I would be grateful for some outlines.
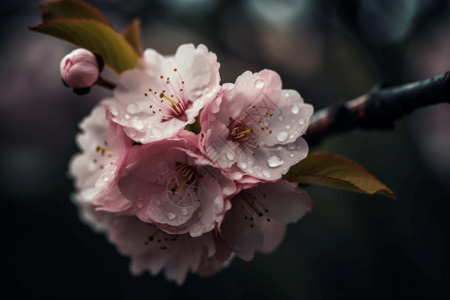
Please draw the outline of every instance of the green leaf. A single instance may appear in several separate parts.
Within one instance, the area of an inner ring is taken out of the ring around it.
[[[128,42],[133,48],[138,55],[141,56],[142,54],[141,50],[140,35],[140,23],[139,19],[134,19],[130,25],[126,28],[122,34],[122,35]]]
[[[49,21],[61,18],[73,18],[95,20],[100,22],[111,27],[110,23],[106,18],[99,10],[83,1],[75,0],[60,0],[56,1],[53,1],[41,3],[39,6],[41,10],[43,23],[49,22]]]
[[[101,22],[94,20],[59,18],[34,27],[30,27],[31,30],[53,36],[67,41],[75,45],[97,53],[101,55],[107,65],[118,73],[133,68],[138,55],[133,48],[122,35],[118,33],[111,27]]]
[[[292,182],[320,184],[327,186],[355,191],[370,194],[374,194],[379,193],[389,197],[395,198],[395,193],[360,165],[343,157],[327,152],[315,152],[308,155],[306,159],[291,167],[289,171],[283,178]]]

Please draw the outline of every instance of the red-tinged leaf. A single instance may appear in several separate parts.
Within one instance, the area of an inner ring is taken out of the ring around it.
[[[117,32],[111,27],[95,20],[75,19],[71,19],[59,18],[34,27],[30,27],[31,30],[53,36],[67,41],[75,45],[97,53],[101,55],[108,66],[118,73],[133,68],[138,55],[125,38]]]
[[[128,42],[133,48],[138,55],[140,56],[142,55],[140,37],[140,23],[139,19],[134,19],[130,25],[126,28],[122,34],[122,35]]]
[[[54,1],[44,2],[39,5],[41,11],[42,17],[42,22],[44,23],[61,18],[75,18],[82,19],[95,20],[99,22],[108,26],[111,26],[109,22],[103,14],[99,10],[85,2],[77,0],[58,0]]]
[[[378,193],[390,197],[395,198],[395,193],[360,165],[352,161],[341,156],[326,152],[316,152],[310,153],[306,159],[291,167],[288,173],[283,178],[293,182],[319,184],[332,187],[344,189],[370,194],[374,194]]]

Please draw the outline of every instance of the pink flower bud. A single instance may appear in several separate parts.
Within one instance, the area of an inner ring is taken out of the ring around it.
[[[85,49],[80,48],[73,51],[67,55],[63,58],[60,64],[60,69],[62,78],[69,86],[73,88],[80,89],[90,87],[97,81],[99,74],[99,68],[97,60],[93,53]]]

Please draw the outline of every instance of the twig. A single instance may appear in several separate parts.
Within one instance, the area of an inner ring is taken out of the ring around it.
[[[99,76],[97,81],[98,82],[94,83],[105,88],[110,89],[108,90],[113,90],[116,86],[115,84],[105,79],[100,76]]]
[[[443,102],[450,103],[450,71],[426,80],[425,80],[394,87],[380,88],[375,88],[371,91],[353,100],[328,107],[317,112],[313,115],[310,126],[305,137],[310,145],[318,144],[324,137],[356,128],[371,129],[392,129],[394,125],[394,121],[415,110],[422,107]]]

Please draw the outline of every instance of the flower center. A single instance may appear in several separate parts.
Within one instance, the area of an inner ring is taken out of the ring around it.
[[[265,215],[265,220],[268,222],[272,221],[268,215],[269,211],[262,203],[254,193],[260,193],[259,197],[265,198],[266,194],[259,192],[256,190],[251,191],[245,190],[239,194],[236,198],[240,203],[241,214],[246,222],[248,222],[250,227],[254,227],[256,218],[263,218]]]
[[[261,147],[258,142],[261,136],[264,136],[273,132],[269,127],[269,121],[273,116],[272,109],[266,106],[260,107],[253,105],[244,113],[244,115],[237,120],[230,122],[229,131],[229,139],[237,145],[250,151],[252,155],[255,155],[254,149]]]
[[[102,169],[106,166],[104,165],[110,163],[108,164],[113,165],[115,160],[114,153],[114,149],[110,147],[108,147],[108,145],[106,141],[104,141],[104,146],[100,146],[100,145],[96,146],[95,151],[95,152],[99,154],[99,156],[94,156],[94,158],[92,161],[96,166],[98,163],[98,168]]]
[[[176,68],[172,70],[178,78],[181,83],[181,87],[176,82],[175,84],[171,81],[170,77],[165,77],[164,75],[160,75],[160,79],[162,80],[162,85],[164,89],[160,90],[160,91],[150,88],[144,94],[144,96],[149,98],[151,102],[149,108],[153,115],[161,114],[163,121],[165,121],[174,118],[182,119],[184,117],[184,112],[186,108],[186,105],[183,99],[184,97],[183,89],[184,85],[184,81],[182,81],[179,73]]]
[[[174,235],[168,234],[162,231],[153,224],[149,224],[149,234],[146,241],[145,239],[144,241],[144,245],[157,247],[157,249],[164,251],[169,251],[173,248],[176,243],[178,238],[179,238],[179,235]]]
[[[162,174],[160,178],[155,180],[155,183],[164,184],[167,188],[169,199],[176,205],[180,207],[188,207],[193,205],[197,203],[200,199],[201,190],[198,185],[198,180],[202,177],[195,168],[183,163],[177,162],[175,168],[164,176]]]

